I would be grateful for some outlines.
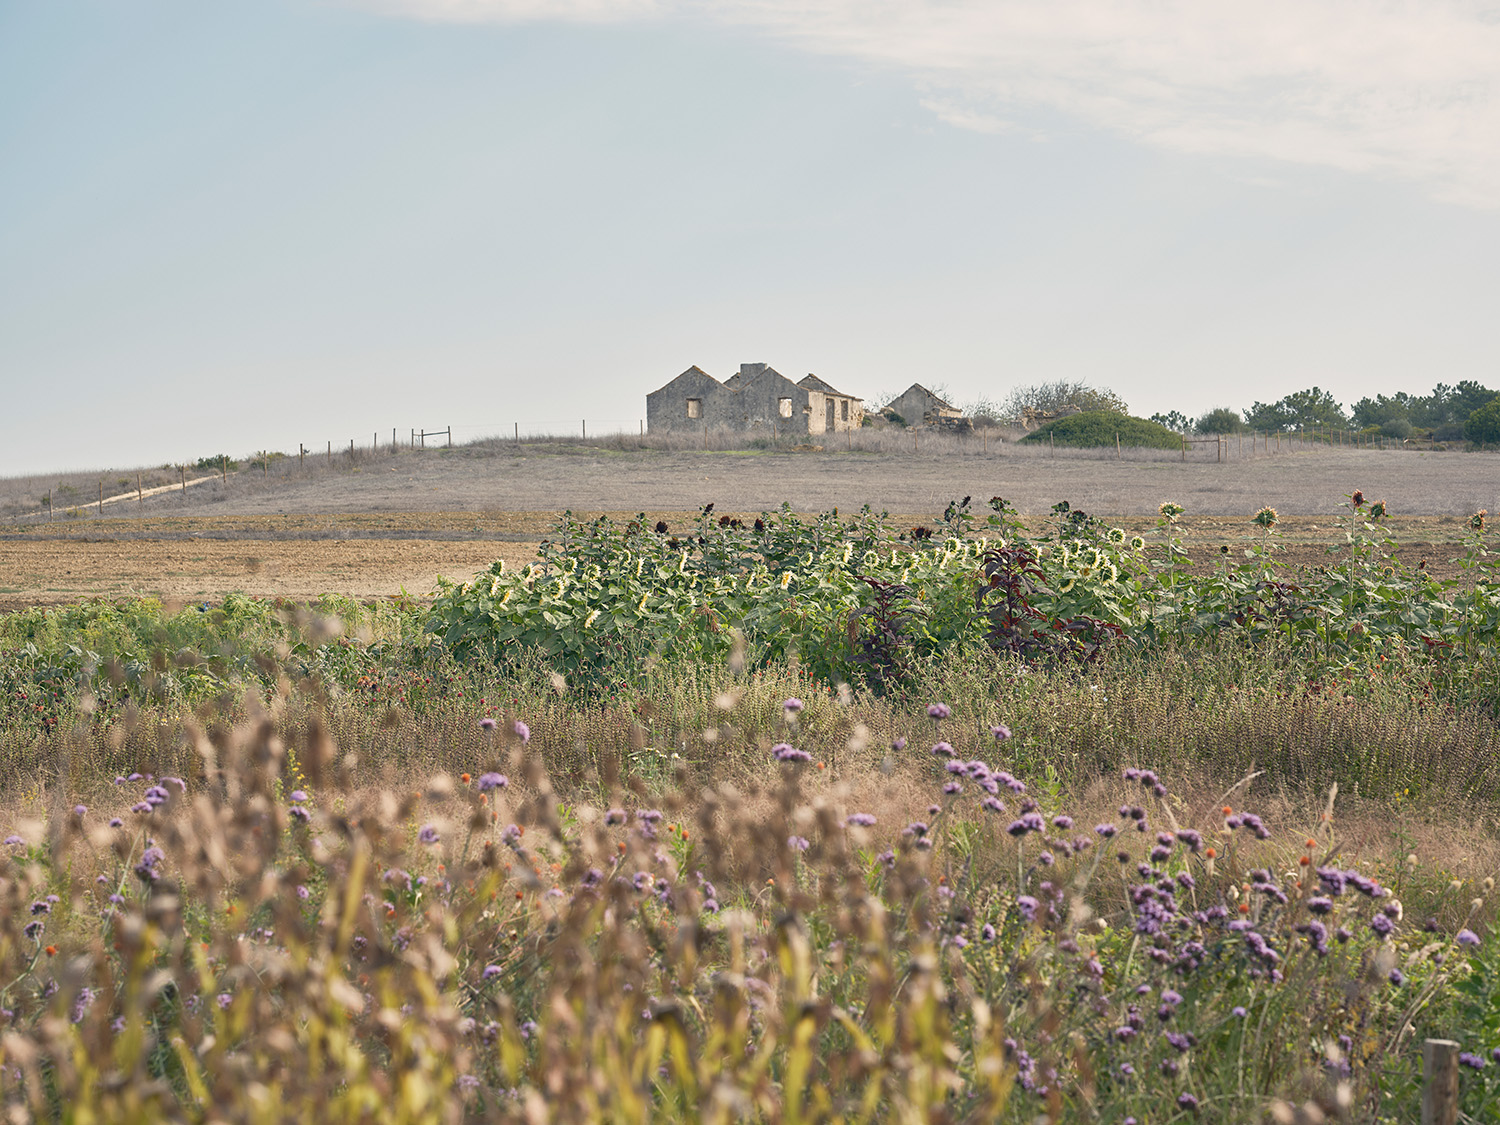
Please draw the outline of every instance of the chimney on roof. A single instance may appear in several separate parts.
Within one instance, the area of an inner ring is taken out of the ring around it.
[[[763,373],[768,365],[765,362],[759,363],[742,363],[740,366],[740,374],[744,377],[751,377]]]

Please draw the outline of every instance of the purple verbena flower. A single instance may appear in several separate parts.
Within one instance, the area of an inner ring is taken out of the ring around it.
[[[926,708],[926,712],[929,717],[935,720],[945,720],[951,716],[951,709],[946,703],[936,702],[931,704]]]

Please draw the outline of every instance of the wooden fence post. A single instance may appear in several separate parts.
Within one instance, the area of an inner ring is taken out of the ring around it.
[[[392,435],[392,451],[393,455],[397,453],[398,449],[397,442],[397,430],[393,426]]]
[[[185,501],[185,490],[186,486],[185,481],[185,464],[180,466],[181,490]]]
[[[587,439],[586,418],[581,421],[581,426],[582,440],[586,441]]]
[[[447,428],[447,447],[451,449],[452,447],[452,443],[451,424]]]
[[[1423,1078],[1421,1120],[1423,1125],[1457,1125],[1459,1105],[1459,1084],[1458,1043],[1448,1040],[1428,1039],[1423,1042]]]
[[[102,517],[103,484],[103,483],[101,478],[99,485],[98,515]]]
[[[517,421],[514,425],[514,439],[518,444],[519,440],[519,426]]]
[[[1120,434],[1117,431],[1116,435],[1117,455],[1117,460],[1122,459],[1121,444]],[[1185,449],[1185,438],[1184,440],[1184,451]]]
[[[1185,463],[1186,457],[1186,440],[1185,435],[1180,435],[1181,449],[1181,461]],[[1117,433],[1117,452],[1118,448],[1119,437]]]
[[[53,510],[52,491],[49,489],[47,496],[47,505],[49,520],[50,523],[53,518]]]
[[[143,499],[142,474],[138,472],[138,506],[143,509]]]

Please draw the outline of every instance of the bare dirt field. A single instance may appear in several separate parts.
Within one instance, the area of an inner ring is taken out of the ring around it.
[[[231,590],[301,599],[332,591],[365,597],[429,593],[439,575],[465,579],[500,557],[515,565],[530,558],[558,512],[648,514],[681,529],[702,504],[713,501],[717,512],[750,515],[788,503],[797,511],[854,510],[867,503],[913,524],[933,522],[951,498],[1003,496],[1040,524],[1058,499],[1153,538],[1157,505],[1168,498],[1189,509],[1180,529],[1199,565],[1213,565],[1225,544],[1236,551],[1257,534],[1246,518],[1264,504],[1279,509],[1288,561],[1309,567],[1328,561],[1323,547],[1344,539],[1337,515],[1344,495],[1356,488],[1389,504],[1404,559],[1447,574],[1469,513],[1483,507],[1500,512],[1500,457],[1485,454],[1334,451],[1286,453],[1223,464],[1128,455],[1123,459],[1087,455],[1025,456],[950,442],[948,448],[901,453],[612,450],[588,446],[527,444],[368,456],[318,472],[242,471],[221,482],[104,507],[103,519],[80,507],[72,519],[33,510],[0,523],[0,611],[98,596],[154,595],[176,600],[216,598]]]

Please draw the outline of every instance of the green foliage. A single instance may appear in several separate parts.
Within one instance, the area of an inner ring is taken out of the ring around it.
[[[1247,427],[1243,419],[1237,412],[1227,407],[1218,407],[1203,414],[1193,424],[1194,431],[1201,434],[1233,434],[1243,432]]]
[[[210,457],[200,457],[195,464],[195,468],[201,471],[237,471],[240,466],[239,462],[223,454]]]
[[[1192,422],[1179,411],[1174,410],[1164,414],[1158,413],[1151,415],[1150,420],[1178,434],[1186,434],[1192,430]]]
[[[145,705],[189,707],[249,690],[259,694],[275,686],[274,668],[265,661],[265,653],[283,651],[300,676],[316,675],[351,684],[382,652],[380,640],[419,630],[399,609],[368,610],[345,598],[329,596],[307,607],[230,593],[217,606],[204,603],[169,609],[156,599],[94,600],[58,608],[40,607],[0,617],[0,726],[54,730],[86,697],[93,724],[102,727],[118,721],[131,707]],[[363,641],[343,635],[346,630],[364,635]]]
[[[1352,405],[1351,413],[1354,426],[1359,429],[1376,428],[1386,433],[1386,427],[1405,422],[1410,428],[1414,409],[1420,409],[1419,401],[1405,392],[1398,392],[1393,396],[1378,395],[1373,399],[1366,397]]]
[[[1257,431],[1290,431],[1315,429],[1320,427],[1345,428],[1349,421],[1342,408],[1330,393],[1315,386],[1309,389],[1293,393],[1272,404],[1257,402],[1244,414],[1248,427]]]
[[[923,653],[962,641],[971,634],[973,575],[982,546],[954,534],[898,533],[868,509],[849,521],[830,513],[808,521],[787,509],[749,524],[712,517],[712,504],[682,537],[648,527],[643,516],[622,526],[604,518],[582,525],[566,513],[553,538],[541,544],[540,561],[514,573],[499,565],[467,584],[443,583],[431,609],[428,628],[461,658],[478,653],[499,661],[535,649],[574,682],[612,690],[634,681],[648,662],[665,657],[720,661],[747,645],[751,663],[760,664],[797,653],[821,679],[843,681],[857,678],[858,620],[876,598],[867,579],[918,586],[925,606],[919,625],[913,617],[914,642]]]
[[[1093,411],[1056,419],[1029,434],[1021,441],[1034,444],[1046,444],[1051,440],[1060,445],[1087,448],[1114,447],[1118,435],[1121,445],[1131,447],[1178,449],[1181,444],[1180,435],[1155,422],[1107,411]]]
[[[1500,442],[1500,397],[1496,397],[1488,403],[1472,412],[1464,423],[1464,435],[1470,441],[1478,443],[1489,443]]]

